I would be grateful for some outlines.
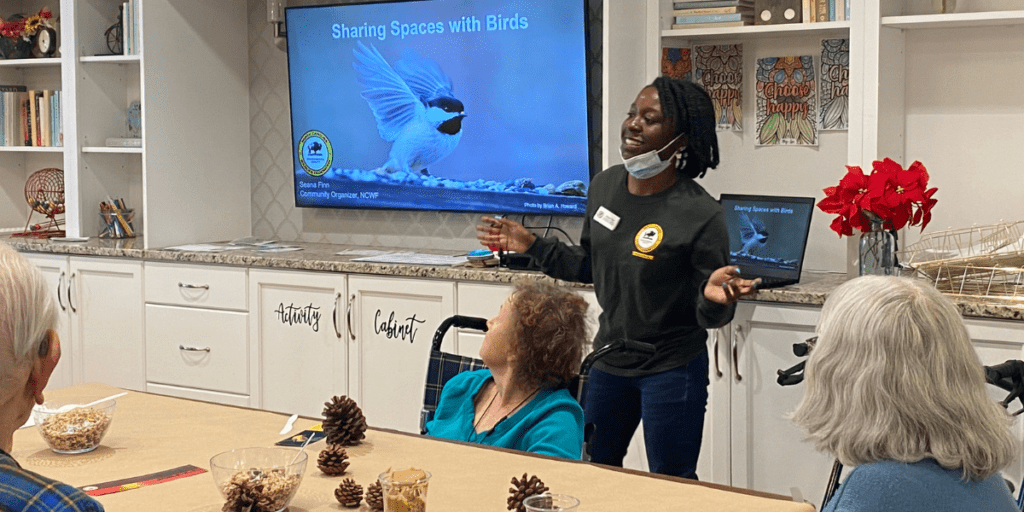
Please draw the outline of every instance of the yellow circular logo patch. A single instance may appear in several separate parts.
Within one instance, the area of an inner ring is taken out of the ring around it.
[[[663,230],[659,224],[648,224],[640,229],[636,235],[634,241],[635,246],[637,250],[645,254],[651,252],[659,246],[663,239]]]
[[[305,172],[310,175],[316,177],[322,176],[328,171],[333,160],[333,148],[327,136],[323,133],[317,130],[310,130],[303,135],[298,144],[297,150],[299,163]]]

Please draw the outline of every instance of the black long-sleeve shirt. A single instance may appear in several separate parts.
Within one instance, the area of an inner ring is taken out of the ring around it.
[[[616,165],[595,176],[590,186],[587,213],[579,246],[568,246],[552,238],[539,238],[527,251],[549,276],[562,280],[593,283],[598,301],[602,308],[594,347],[600,347],[623,337],[654,344],[657,352],[652,356],[618,353],[610,354],[597,363],[598,368],[617,375],[634,376],[660,372],[686,364],[706,349],[707,329],[726,325],[733,317],[736,304],[722,305],[704,299],[703,290],[709,276],[714,270],[727,264],[728,234],[720,205],[695,181],[682,175],[670,189],[648,196],[634,196],[626,189],[627,173],[622,165]],[[600,207],[618,216],[619,220],[613,231],[593,218]]]

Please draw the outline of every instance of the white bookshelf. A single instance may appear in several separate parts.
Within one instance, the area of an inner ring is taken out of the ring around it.
[[[850,21],[688,30],[669,30],[672,0],[647,0],[644,23],[646,27],[645,80],[634,80],[633,88],[660,75],[660,47],[742,43],[744,47],[744,113],[746,125],[743,133],[719,132],[723,163],[701,182],[714,197],[723,192],[823,196],[822,188],[837,184],[847,165],[858,165],[869,172],[871,161],[889,156],[906,166],[917,159],[926,165],[939,192],[928,231],[1023,219],[1024,190],[1008,184],[1021,181],[1015,171],[1024,157],[1024,136],[1018,128],[1024,121],[1024,97],[1017,91],[1024,78],[1024,6],[1019,0],[960,0],[957,11],[944,14],[928,13],[931,3],[912,0],[872,0],[852,3]],[[820,132],[818,148],[754,148],[755,133],[753,75],[757,58],[788,55],[820,55],[820,39],[842,37],[850,39],[850,129],[845,132]],[[805,270],[849,271],[857,256],[849,239],[841,240],[827,227],[833,217],[818,211],[814,214]],[[901,232],[900,244],[912,243],[921,237],[919,227]],[[636,90],[620,92],[621,100],[610,99],[609,108],[631,101]],[[606,144],[617,144],[616,129]]]
[[[886,16],[881,18],[881,25],[891,28],[908,29],[948,28],[983,27],[1015,25],[1024,25],[1024,11],[1018,10],[1008,11],[973,12],[940,14],[912,15]]]
[[[120,0],[60,0],[59,5],[50,5],[55,18],[60,18],[59,57],[42,59],[0,60],[0,84],[20,84],[32,89],[62,90],[63,102],[64,147],[0,147],[0,195],[14,199],[0,202],[0,229],[25,225],[28,207],[22,202],[25,181],[33,171],[50,166],[64,169],[67,229],[69,236],[96,236],[101,228],[95,205],[109,197],[123,198],[137,213],[135,224],[147,248],[240,237],[250,234],[250,198],[247,25],[245,2],[214,3],[191,0],[139,0],[139,50],[135,55],[110,55],[103,34],[116,20]],[[105,147],[106,138],[127,136],[126,111],[133,100],[142,104],[142,131],[148,142],[141,148]],[[27,0],[20,4],[18,12],[35,12],[48,3],[43,0]]]

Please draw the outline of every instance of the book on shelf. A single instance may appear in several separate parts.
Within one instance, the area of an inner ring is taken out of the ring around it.
[[[829,21],[828,6],[829,0],[815,0],[815,18],[814,18],[816,22],[825,22]]]
[[[4,85],[0,84],[0,92],[23,92],[27,91],[26,86],[22,85]]]
[[[131,0],[133,6],[132,13],[133,11],[132,22],[133,46],[133,54],[139,54],[139,44],[140,40],[139,33],[139,5],[138,0]]]
[[[746,13],[735,13],[731,14],[710,14],[706,15],[674,16],[674,24],[709,23],[727,22],[736,21],[753,20],[752,14]]]
[[[688,9],[705,8],[728,7],[738,6],[747,7],[754,7],[754,0],[706,0],[684,1],[678,1],[678,0],[673,3],[673,9]]]
[[[115,147],[138,148],[142,148],[142,138],[111,137],[106,139],[105,144],[108,147]]]
[[[673,11],[673,16],[701,15],[718,14],[745,13],[754,13],[753,9],[750,7],[734,7],[697,8],[693,9],[677,9]]]
[[[671,28],[676,29],[712,28],[722,28],[731,27],[748,26],[753,24],[753,19],[745,21],[733,21],[719,22],[699,23],[677,24],[673,24]]]
[[[40,91],[37,95],[36,99],[37,103],[37,111],[39,115],[40,127],[40,133],[38,141],[40,146],[52,146],[51,129],[51,119],[49,105],[49,101],[50,91]]]

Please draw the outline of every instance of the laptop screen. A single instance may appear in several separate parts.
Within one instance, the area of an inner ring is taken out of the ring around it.
[[[754,195],[722,194],[720,200],[729,234],[729,259],[731,264],[740,266],[743,278],[768,277],[788,279],[798,279],[801,271],[815,198],[809,197],[787,197]]]

